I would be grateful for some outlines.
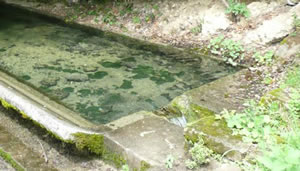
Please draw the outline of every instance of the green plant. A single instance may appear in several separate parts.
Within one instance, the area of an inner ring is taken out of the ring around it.
[[[225,39],[223,35],[221,35],[210,41],[210,45],[209,43],[208,47],[209,48],[211,53],[214,54],[222,56],[223,60],[227,63],[232,64],[230,65],[236,66],[237,64],[236,60],[243,60],[244,54],[243,55],[244,49],[240,43],[232,40],[230,39]]]
[[[265,97],[261,99],[260,104],[252,100],[245,104],[246,109],[240,113],[233,111],[224,110],[220,116],[217,116],[218,119],[223,117],[227,120],[227,125],[233,130],[233,134],[238,134],[242,135],[244,141],[257,143],[260,151],[256,161],[259,170],[292,171],[297,171],[300,167],[300,125],[299,127],[300,117],[300,67],[298,66],[287,73],[285,78],[281,84],[281,88],[270,92],[271,98],[267,98]],[[279,99],[281,93],[283,93],[290,99],[286,100]]]
[[[198,142],[194,143],[192,148],[189,151],[189,153],[191,157],[191,159],[188,159],[185,163],[187,168],[192,169],[196,168],[201,165],[204,164],[208,163],[210,160],[209,158],[212,156],[213,152],[213,151],[208,148],[204,145],[204,142],[202,138],[200,136],[198,139]]]
[[[148,22],[153,22],[155,19],[156,18],[154,13],[150,12],[152,13],[147,14],[145,17],[145,21]]]
[[[198,25],[198,26],[192,28],[191,31],[193,33],[196,35],[202,32],[202,25]]]
[[[247,7],[245,3],[241,3],[236,0],[229,0],[229,6],[226,11],[226,13],[230,13],[234,15],[236,17],[241,16],[243,16],[247,18],[251,15],[250,14],[249,9]]]
[[[298,131],[288,133],[285,138],[286,142],[287,143],[267,145],[265,143],[262,148],[263,148],[263,154],[262,156],[258,158],[258,162],[262,164],[263,167],[273,171],[295,171],[299,170],[300,166],[300,130],[296,130]]]
[[[260,63],[261,64],[270,64],[273,60],[274,52],[272,51],[267,51],[264,55],[260,54],[262,53],[256,52],[253,56],[256,62]]]
[[[293,14],[293,26],[296,30],[297,31],[300,27],[300,20],[296,14]]]
[[[134,22],[132,23],[139,24],[141,23],[141,20],[139,16],[134,16],[132,20]]]
[[[174,165],[175,160],[174,156],[170,155],[168,155],[166,160],[165,163],[165,167],[169,169],[172,169],[173,167],[173,163]]]
[[[121,171],[130,171],[129,167],[126,163],[126,165],[123,165],[121,169]]]
[[[103,22],[108,24],[111,25],[115,24],[117,20],[116,16],[110,11],[106,13],[103,17]]]
[[[280,106],[279,102],[274,101],[267,104],[263,104],[256,103],[253,99],[244,104],[247,108],[241,113],[237,113],[234,111],[227,111],[226,109],[220,114],[226,119],[228,127],[229,127],[233,130],[233,134],[236,135],[238,134],[243,135],[243,140],[246,142],[258,142],[264,139],[268,139],[275,135],[276,136],[278,131],[280,128],[280,124],[285,124],[283,120],[280,117]]]

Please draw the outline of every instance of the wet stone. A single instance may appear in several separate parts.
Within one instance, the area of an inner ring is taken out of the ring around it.
[[[28,75],[24,75],[20,77],[22,78],[22,79],[26,81],[31,79],[32,78]]]
[[[61,89],[58,89],[50,92],[54,95],[53,96],[61,100],[66,98],[70,95],[69,94],[68,92]]]
[[[127,80],[123,80],[123,84],[119,87],[122,89],[129,89],[133,88],[132,83],[131,81]]]
[[[54,78],[48,77],[50,78],[46,78],[40,81],[40,84],[45,87],[49,87],[56,86],[58,81],[59,81],[59,78]]]
[[[107,61],[103,62],[100,62],[101,65],[106,68],[120,68],[122,66],[120,62],[112,62]]]
[[[93,66],[87,65],[88,66],[83,66],[83,70],[86,72],[96,72],[98,68],[97,66]]]
[[[87,75],[83,74],[75,73],[71,73],[73,74],[68,74],[66,77],[67,81],[80,82],[84,82],[89,80],[87,79],[89,79]]]
[[[84,97],[91,95],[91,90],[89,89],[82,89],[78,91],[79,95],[79,96]]]
[[[108,73],[103,71],[99,71],[93,74],[88,74],[88,78],[93,79],[101,79],[108,75]]]

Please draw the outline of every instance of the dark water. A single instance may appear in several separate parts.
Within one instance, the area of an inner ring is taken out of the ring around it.
[[[168,104],[170,100],[186,91],[234,72],[235,70],[218,62],[198,56],[187,54],[174,49],[154,45],[121,36],[85,28],[71,27],[52,19],[14,8],[2,5],[0,7],[0,68],[54,98],[75,111],[85,118],[96,123],[106,123],[141,110],[151,111]]]

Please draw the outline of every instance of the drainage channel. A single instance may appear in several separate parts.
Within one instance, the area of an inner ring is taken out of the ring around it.
[[[102,136],[105,146],[113,152],[121,155],[133,168],[147,168],[151,166],[153,170],[163,170],[165,157],[171,154],[179,157],[184,164],[184,140],[182,128],[170,123],[165,119],[145,111],[153,111],[168,104],[172,99],[188,90],[195,88],[230,74],[235,73],[237,69],[229,67],[220,62],[205,57],[187,53],[176,49],[150,44],[122,36],[86,28],[65,25],[61,21],[0,3],[0,14],[3,19],[0,24],[0,77],[0,99],[4,106],[13,108],[65,141],[75,141],[75,133],[94,134]],[[178,169],[184,169],[184,166],[179,164]]]

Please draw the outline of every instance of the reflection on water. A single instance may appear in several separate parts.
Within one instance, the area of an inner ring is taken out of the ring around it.
[[[134,40],[110,35],[102,32],[89,33],[80,29],[67,27],[44,19],[36,15],[1,5],[0,10],[0,68],[14,75],[25,82],[34,86],[44,93],[56,98],[68,107],[76,111],[89,120],[96,123],[106,123],[132,113],[142,110],[154,110],[169,103],[171,99],[190,89],[194,88],[235,71],[214,61],[177,52],[171,50],[163,51],[157,46],[144,45]]]

